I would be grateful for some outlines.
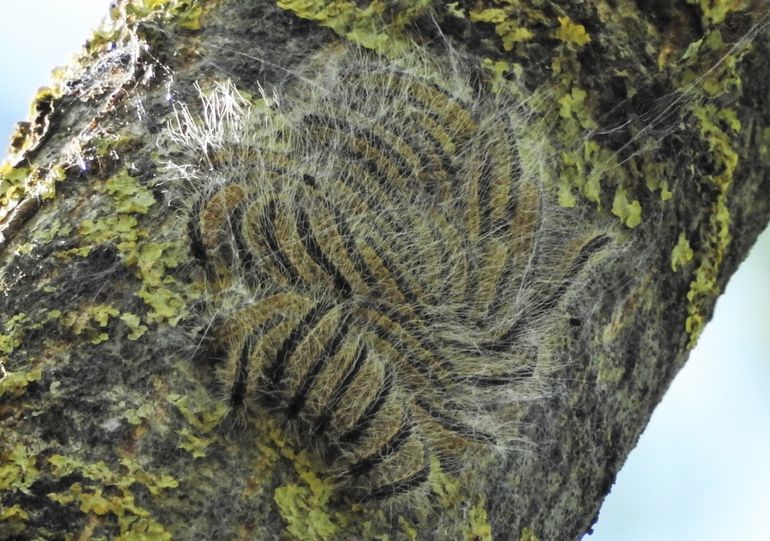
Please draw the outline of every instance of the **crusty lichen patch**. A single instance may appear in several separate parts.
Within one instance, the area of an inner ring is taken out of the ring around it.
[[[428,12],[434,0],[399,0],[395,2],[386,2],[382,0],[376,0],[362,4],[348,0],[277,0],[278,7],[292,12],[302,18],[316,21],[322,26],[330,28],[353,43],[375,50],[384,55],[395,55],[409,47],[409,41],[404,39],[404,29],[419,16]]]
[[[518,541],[539,541],[539,538],[535,534],[531,528],[525,527],[522,531]]]
[[[134,493],[135,485],[141,485],[154,497],[163,497],[165,492],[178,487],[178,481],[168,474],[150,472],[141,467],[135,460],[129,457],[124,457],[119,460],[119,471],[115,471],[102,461],[91,463],[73,457],[55,454],[46,460],[53,476],[61,478],[79,473],[83,480],[71,484],[68,489],[53,492],[47,495],[52,501],[65,506],[74,505],[97,524],[111,516],[117,520],[120,534],[115,538],[121,540],[146,539],[171,540],[172,536],[150,511],[137,503]]]
[[[727,15],[732,12],[741,11],[751,6],[751,0],[686,0],[688,4],[695,5],[699,7],[701,14],[701,19],[704,26],[708,26],[723,23]]]
[[[687,265],[693,258],[694,253],[687,238],[683,232],[681,232],[677,243],[672,251],[671,258],[671,267],[674,272]]]
[[[709,204],[707,220],[701,225],[698,251],[689,250],[689,242],[681,235],[672,255],[672,267],[676,270],[683,262],[695,261],[695,269],[687,296],[687,315],[685,329],[689,336],[688,348],[693,348],[707,320],[707,309],[721,292],[717,281],[727,249],[731,240],[728,200],[739,158],[734,146],[741,129],[741,123],[735,110],[710,103],[701,104],[694,102],[690,109],[697,122],[700,135],[709,150],[713,173],[704,176],[702,182],[716,193]],[[737,67],[747,49],[734,47],[724,41],[719,26],[730,12],[746,9],[749,3],[717,0],[687,0],[699,6],[706,32],[702,38],[690,44],[683,55],[678,86],[688,92],[697,92],[710,99],[732,95],[742,85]]]
[[[690,336],[689,346],[693,348],[706,322],[706,308],[721,291],[718,282],[719,272],[731,239],[730,226],[731,220],[727,202],[735,171],[738,165],[739,157],[733,146],[733,138],[740,130],[740,124],[734,111],[729,109],[721,109],[712,104],[696,108],[695,114],[698,119],[702,136],[707,141],[717,173],[706,175],[704,181],[712,185],[718,192],[712,204],[707,223],[702,233],[704,237],[703,247],[697,255],[699,262],[687,295],[688,299],[686,329]]]
[[[94,32],[86,47],[86,53],[97,53],[114,42],[121,40],[126,28],[136,28],[139,23],[148,23],[161,24],[169,28],[177,28],[188,31],[198,31],[202,26],[206,13],[219,2],[213,1],[189,0],[132,0],[114,5],[110,12],[110,19],[100,28]]]

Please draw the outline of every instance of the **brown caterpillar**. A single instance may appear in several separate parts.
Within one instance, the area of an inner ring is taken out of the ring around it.
[[[254,114],[231,86],[224,85],[207,98],[205,121],[197,121],[183,108],[174,136],[209,163],[189,176],[198,194],[187,221],[192,253],[207,271],[215,340],[227,352],[220,373],[234,410],[267,409],[275,414],[295,440],[315,451],[352,500],[375,500],[415,491],[426,485],[433,456],[450,472],[464,467],[470,454],[509,447],[517,432],[506,416],[517,403],[541,396],[553,364],[540,351],[553,334],[559,306],[580,283],[585,268],[613,242],[610,234],[570,229],[544,191],[537,166],[521,158],[534,153],[523,136],[526,114],[505,99],[473,91],[468,73],[412,58],[396,64],[347,49],[312,63],[313,77],[286,89],[273,112]]]

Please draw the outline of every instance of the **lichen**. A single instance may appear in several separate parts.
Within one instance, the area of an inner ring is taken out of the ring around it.
[[[530,527],[523,528],[520,536],[518,541],[539,541],[539,539]]]
[[[132,458],[127,456],[120,459],[120,471],[115,471],[103,461],[91,463],[69,456],[54,454],[46,460],[54,477],[63,478],[74,473],[80,474],[86,480],[70,484],[68,489],[47,494],[49,499],[61,505],[75,505],[82,513],[97,517],[110,514],[116,517],[120,532],[116,539],[127,541],[141,539],[171,540],[171,534],[152,516],[151,512],[138,504],[135,499],[133,488],[135,484],[143,485],[152,496],[159,497],[164,490],[178,488],[178,481],[168,474],[158,474],[149,472],[143,468]]]
[[[591,41],[591,38],[582,24],[576,23],[566,16],[558,16],[559,27],[554,33],[555,38],[566,43],[577,46],[578,48],[584,46]]]
[[[289,483],[276,488],[274,498],[282,518],[286,525],[287,531],[294,539],[303,540],[329,540],[336,539],[341,526],[346,522],[340,513],[335,513],[329,509],[329,504],[335,488],[334,483],[330,480],[319,477],[313,464],[306,453],[295,453],[290,447],[284,447],[281,452],[290,460],[303,484]]]
[[[119,310],[112,306],[104,304],[98,305],[85,305],[75,310],[64,313],[61,318],[61,323],[65,326],[70,328],[76,336],[85,335],[91,343],[97,344],[106,340],[109,336],[101,330],[108,326],[110,317],[115,317],[119,315]]]
[[[173,405],[183,417],[188,425],[176,430],[181,439],[178,446],[191,454],[195,458],[203,458],[207,453],[207,448],[217,439],[210,434],[214,428],[219,425],[227,412],[227,406],[221,401],[206,400],[194,401],[187,395],[170,394],[167,399]],[[137,411],[134,416],[145,419],[149,419],[148,412]],[[139,421],[133,421],[136,425]]]
[[[701,12],[701,17],[702,23],[706,26],[721,24],[729,13],[742,10],[748,5],[748,2],[741,0],[686,0],[688,4],[694,5],[698,6]]]
[[[629,201],[627,193],[622,187],[618,187],[614,197],[611,212],[619,218],[628,228],[633,228],[640,224],[642,220],[642,211],[640,203],[637,200]]]
[[[186,256],[186,249],[180,241],[158,243],[154,242],[142,243],[126,255],[126,263],[130,266],[134,266],[141,281],[141,286],[137,294],[151,309],[146,318],[147,322],[152,323],[167,322],[174,325],[181,319],[185,312],[190,299],[196,295],[193,286],[186,286],[177,282],[168,271],[180,265]]]
[[[29,316],[24,313],[17,313],[4,322],[5,333],[0,335],[0,354],[8,355],[14,351],[20,345],[25,329],[24,325],[29,320]]]
[[[488,516],[483,501],[471,507],[468,513],[468,518],[469,526],[466,532],[466,541],[491,541],[492,537],[492,529],[488,520]]]
[[[141,337],[148,329],[148,327],[142,324],[140,317],[135,314],[128,312],[124,312],[119,318],[125,323],[131,331],[126,337],[130,340],[135,340]]]
[[[491,23],[495,25],[495,33],[502,38],[504,51],[511,51],[516,43],[524,42],[532,39],[535,35],[531,29],[519,25],[518,21],[511,19],[510,14],[506,9],[500,8],[486,8],[482,9],[474,9],[469,11],[469,18],[471,22]]]
[[[36,166],[13,166],[5,161],[0,167],[0,223],[6,220],[16,207],[25,199],[34,198],[43,201],[51,200],[55,196],[56,185],[65,178],[65,166],[57,164],[44,168]]]
[[[693,258],[694,253],[688,240],[683,232],[679,236],[678,242],[672,251],[671,258],[671,267],[674,272],[687,265]]]
[[[61,253],[60,258],[72,255],[86,257],[100,243],[112,243],[122,255],[125,266],[135,272],[141,284],[136,294],[148,306],[149,312],[143,317],[146,324],[166,322],[175,325],[184,314],[190,299],[196,296],[194,287],[177,282],[168,271],[180,265],[185,259],[187,251],[181,241],[170,241],[160,242],[145,240],[151,238],[150,231],[140,226],[139,216],[146,215],[156,202],[152,193],[124,169],[112,176],[97,188],[97,192],[105,194],[111,202],[111,209],[99,218],[84,220],[78,228],[78,234],[83,240],[81,246]],[[138,315],[132,314],[124,320],[132,328],[132,337],[137,338],[147,329]]]
[[[315,21],[322,26],[332,29],[339,35],[354,43],[390,56],[396,55],[408,47],[408,42],[403,39],[403,30],[412,21],[430,8],[433,0],[401,1],[395,3],[375,0],[363,7],[350,0],[277,0],[278,7],[292,12],[299,17]]]
[[[688,347],[693,348],[706,322],[706,311],[711,302],[721,292],[717,282],[726,251],[731,241],[730,225],[731,221],[727,202],[735,171],[740,157],[733,147],[733,138],[740,130],[741,126],[735,111],[709,104],[695,108],[694,114],[698,121],[701,135],[708,145],[716,172],[705,177],[704,182],[710,184],[717,192],[709,212],[708,220],[701,233],[704,238],[703,247],[697,255],[698,264],[687,295],[688,302],[685,329],[690,336]]]
[[[29,166],[20,166],[14,167],[9,162],[5,162],[0,165],[0,222],[14,208],[27,192],[27,182],[31,175],[32,171]]]
[[[30,494],[32,485],[39,480],[41,473],[37,467],[37,453],[21,441],[12,446],[15,436],[0,428],[0,460],[0,490],[6,502],[11,495],[10,501],[14,501],[14,493]],[[21,504],[16,503],[8,506],[0,506],[0,535],[5,539],[23,539],[29,515]]]
[[[214,1],[188,0],[131,0],[127,2],[117,4],[110,10],[110,19],[97,29],[92,35],[86,46],[86,52],[90,54],[96,53],[116,42],[120,42],[126,28],[137,28],[140,22],[160,24],[167,28],[177,28],[187,31],[197,31],[202,27],[206,13],[218,3]]]
[[[150,190],[138,184],[135,179],[124,170],[109,178],[104,184],[103,191],[111,195],[115,206],[115,211],[119,214],[146,214],[156,201]]]
[[[20,442],[14,445],[12,449],[6,449],[0,450],[0,490],[5,491],[18,491],[24,493],[30,493],[30,488],[40,477],[41,473],[36,464],[37,453],[32,450],[25,444]],[[3,448],[11,442],[7,441],[3,443]]]

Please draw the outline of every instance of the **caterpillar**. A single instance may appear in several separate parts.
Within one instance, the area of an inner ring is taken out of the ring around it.
[[[612,232],[572,229],[554,208],[537,168],[525,157],[538,152],[537,144],[526,137],[526,111],[474,87],[472,74],[460,64],[445,66],[419,58],[397,63],[344,47],[311,61],[311,75],[280,90],[273,108],[257,114],[229,83],[206,97],[202,120],[182,107],[172,136],[190,152],[193,169],[185,169],[194,197],[186,217],[190,251],[206,275],[212,341],[224,351],[218,372],[233,411],[269,410],[296,442],[312,450],[339,484],[341,495],[354,501],[377,501],[425,490],[434,463],[451,472],[463,469],[475,453],[505,450],[517,436],[511,413],[521,402],[545,395],[552,364],[544,351],[553,334],[560,306],[583,281],[588,266],[614,243]]]

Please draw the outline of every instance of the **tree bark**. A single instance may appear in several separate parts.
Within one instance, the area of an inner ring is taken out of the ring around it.
[[[57,86],[38,95],[34,117],[18,128],[9,160],[0,170],[0,333],[0,358],[5,374],[0,385],[0,539],[491,539],[550,540],[579,539],[591,526],[615,476],[711,314],[716,299],[770,216],[770,10],[764,3],[675,0],[469,2],[215,1],[118,2],[111,26],[97,32]],[[396,61],[410,49],[442,59],[455,50],[477,68],[481,100],[494,88],[533,102],[529,127],[544,143],[543,186],[575,222],[615,232],[620,250],[591,269],[591,280],[550,317],[563,318],[565,331],[553,347],[563,366],[550,378],[549,397],[525,403],[519,437],[531,443],[466,471],[432,476],[428,494],[404,506],[339,504],[330,481],[308,451],[302,452],[268,413],[253,415],[236,430],[225,419],[229,405],[213,364],[188,321],[207,293],[180,215],[178,179],[163,163],[176,158],[165,134],[175,103],[198,104],[194,85],[228,80],[253,96],[289,88],[320,49],[341,42]]]

